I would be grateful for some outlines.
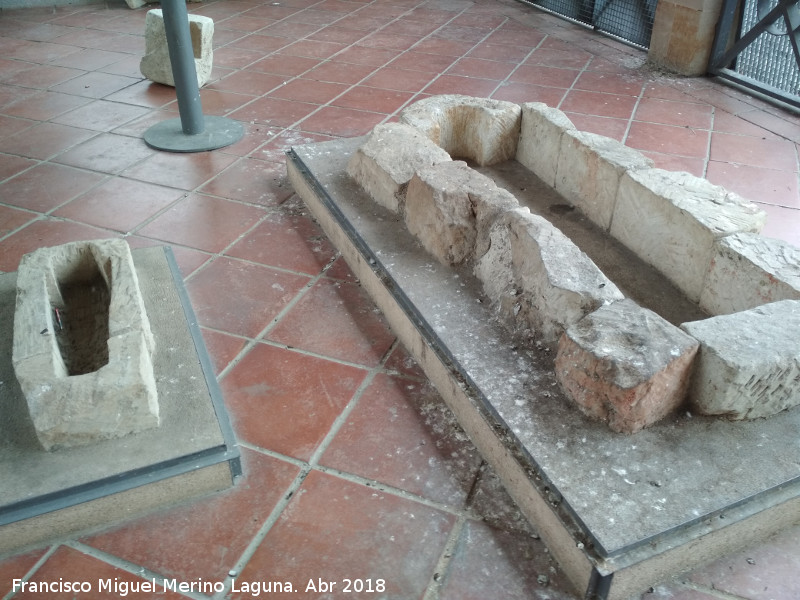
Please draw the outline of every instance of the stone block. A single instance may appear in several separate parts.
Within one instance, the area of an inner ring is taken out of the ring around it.
[[[511,193],[497,187],[491,179],[470,168],[463,161],[448,161],[429,167],[420,168],[407,187],[405,218],[407,229],[419,239],[423,246],[441,262],[450,265],[462,264],[473,259],[476,251],[481,254],[488,248],[490,227],[499,214],[518,205],[517,201]]]
[[[509,160],[515,156],[519,139],[521,110],[519,105],[509,102],[458,95],[439,95],[420,100],[402,111],[399,119],[425,133],[431,140],[449,153],[451,157],[471,160],[482,166],[490,165]]]
[[[618,196],[610,230],[611,235],[629,248],[667,277],[693,301],[699,301],[705,277],[712,260],[716,239],[739,232],[758,232],[766,222],[766,214],[754,204],[705,180],[683,172],[674,172],[657,169],[626,171],[620,182]]]
[[[551,187],[555,187],[562,136],[567,131],[575,131],[575,126],[562,111],[550,107],[543,103],[535,102],[522,105],[520,138],[515,159],[531,171],[545,183]]]
[[[147,12],[145,23],[145,54],[140,62],[140,70],[143,76],[154,82],[171,86],[175,85],[166,37],[162,9],[154,9]],[[197,77],[198,86],[202,87],[210,78],[213,65],[213,42],[214,24],[211,18],[199,15],[189,14],[189,28]]]
[[[555,182],[555,189],[562,197],[582,211],[590,220],[605,230],[609,229],[617,197],[620,179],[626,171],[653,167],[653,161],[645,157],[637,150],[629,148],[617,140],[592,133],[568,130],[562,135]]]
[[[347,173],[379,204],[395,212],[402,212],[405,200],[405,194],[408,183],[419,168],[452,160],[449,154],[416,128],[402,123],[389,123],[375,126],[364,142],[353,155],[347,165]]]
[[[654,313],[629,300],[622,300],[599,308],[568,328],[560,339],[555,364],[555,373],[564,391],[587,416],[607,423],[612,430],[622,433],[633,433],[653,424],[674,411],[685,402],[693,364],[699,345],[696,340]]]
[[[690,388],[690,397],[694,410],[701,414],[725,416],[736,420],[768,417],[800,403],[800,346],[798,334],[800,330],[800,301],[784,300],[745,311],[682,324],[681,328],[700,342],[697,364]]]
[[[556,341],[564,330],[604,304],[623,299],[622,293],[571,240],[544,218],[521,211],[509,211],[498,220],[498,224],[505,222],[509,229],[509,241],[514,278],[520,292],[519,316],[526,320],[534,331],[539,333],[545,341]]]
[[[783,241],[764,237],[754,233],[741,233],[721,238],[716,242],[713,256],[700,298],[700,306],[714,316],[747,310],[765,304],[787,299],[800,300],[800,249]]]
[[[62,246],[40,249],[23,257],[18,272],[12,355],[14,371],[26,399],[37,436],[45,449],[74,446],[122,436],[159,425],[159,409],[151,359],[154,343],[129,248],[125,240],[114,240],[67,243]]]

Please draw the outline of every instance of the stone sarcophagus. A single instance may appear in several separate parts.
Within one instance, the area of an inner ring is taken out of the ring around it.
[[[70,243],[56,247],[40,249],[22,258],[18,271],[12,357],[15,374],[24,394],[39,441],[46,450],[87,444],[95,441],[120,437],[159,425],[159,408],[151,358],[154,344],[129,246],[124,240],[111,239]]]

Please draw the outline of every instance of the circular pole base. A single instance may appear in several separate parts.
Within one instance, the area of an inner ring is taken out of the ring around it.
[[[244,133],[243,126],[239,122],[222,117],[204,116],[205,128],[203,132],[196,134],[184,134],[181,119],[176,118],[163,121],[149,128],[144,134],[144,142],[152,148],[165,151],[186,153],[208,151],[228,146],[242,139]]]

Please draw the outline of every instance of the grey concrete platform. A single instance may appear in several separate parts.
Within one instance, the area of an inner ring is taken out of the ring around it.
[[[11,358],[17,273],[0,274],[0,483],[0,556],[16,553],[29,547],[80,531],[95,529],[140,515],[151,509],[230,487],[241,471],[240,456],[203,341],[170,248],[157,247],[131,251],[155,342],[153,362],[162,420],[158,428],[85,446],[46,452],[39,446],[25,401],[14,374]]]
[[[357,138],[296,147],[288,154],[287,165],[291,182],[381,310],[404,345],[424,369],[462,425],[578,589],[588,599],[621,599],[631,597],[660,581],[753,542],[800,521],[800,410],[786,411],[768,420],[732,422],[682,413],[636,435],[621,435],[585,418],[562,394],[553,375],[554,352],[548,346],[525,348],[495,321],[476,278],[469,272],[444,267],[422,249],[398,217],[371,201],[344,171],[348,159],[363,139]],[[702,318],[702,312],[612,242],[599,237],[548,188],[529,174],[521,175],[515,163],[483,171],[515,194],[522,204],[552,220],[577,242],[625,293],[674,322]]]

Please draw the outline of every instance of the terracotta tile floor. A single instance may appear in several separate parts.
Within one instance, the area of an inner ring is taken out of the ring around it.
[[[644,65],[645,54],[510,0],[222,0],[189,7],[216,20],[214,76],[201,92],[206,113],[242,120],[245,138],[227,149],[192,155],[164,154],[147,148],[140,137],[150,125],[177,114],[174,90],[143,80],[138,71],[146,9],[132,10],[112,0],[107,5],[0,11],[0,271],[14,271],[21,256],[37,247],[88,238],[126,237],[134,247],[173,244],[243,450],[246,476],[230,491],[0,561],[0,598],[9,598],[12,578],[77,580],[111,576],[130,582],[157,577],[224,582],[232,570],[244,580],[291,581],[304,590],[293,597],[341,597],[343,578],[359,578],[386,592],[358,596],[403,599],[575,598],[547,551],[521,518],[418,368],[399,346],[380,315],[287,183],[282,151],[293,145],[367,133],[373,125],[392,119],[408,103],[434,93],[463,93],[517,101],[544,101],[563,109],[580,128],[612,136],[652,157],[659,166],[690,171],[759,202],[770,215],[765,234],[800,244],[799,117],[708,79],[670,78]],[[800,597],[800,528],[646,592],[644,600],[795,600]],[[304,592],[307,580],[339,581],[332,594]]]

